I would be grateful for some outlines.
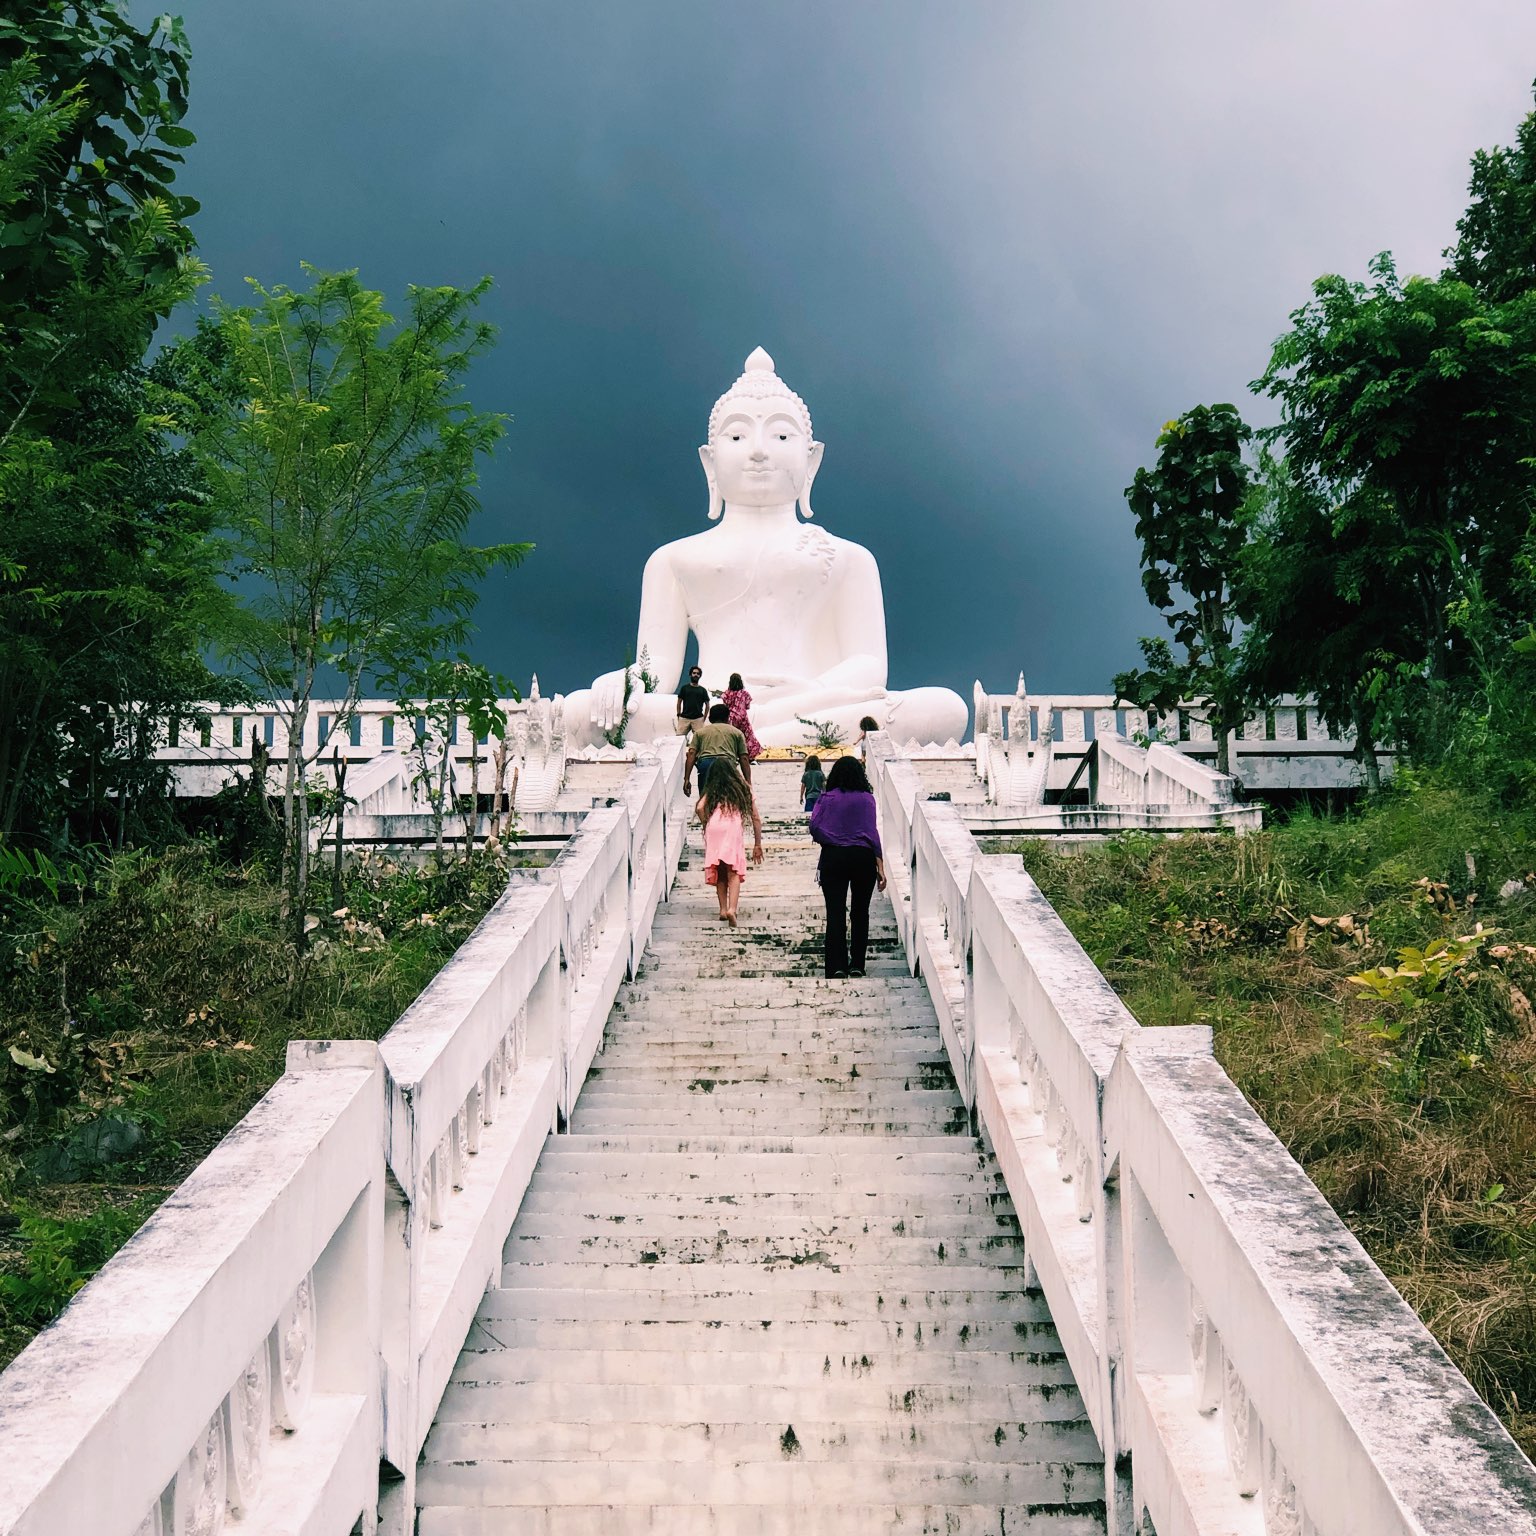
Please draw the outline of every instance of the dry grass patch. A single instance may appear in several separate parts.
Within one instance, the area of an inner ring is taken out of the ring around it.
[[[1536,864],[1536,821],[1454,791],[1411,785],[1367,811],[1335,822],[1304,818],[1248,838],[1123,839],[1086,853],[1058,854],[1040,842],[1023,846],[1025,862],[1059,912],[1144,1025],[1210,1024],[1220,1062],[1529,1454],[1536,1454],[1536,1010],[1536,951],[1536,887],[1497,894]],[[1383,998],[1349,978],[1376,967],[1399,965],[1402,950],[1433,952],[1437,940],[1474,936],[1479,923],[1491,929],[1437,986],[1411,975],[1398,996]]]

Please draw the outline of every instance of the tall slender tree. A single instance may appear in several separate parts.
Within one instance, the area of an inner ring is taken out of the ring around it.
[[[410,287],[405,321],[396,325],[380,294],[362,287],[355,272],[323,273],[306,267],[313,281],[306,290],[252,286],[258,302],[248,308],[219,307],[217,325],[192,343],[207,350],[216,340],[231,376],[245,386],[240,409],[211,417],[196,438],[228,569],[238,580],[239,604],[221,639],[224,653],[252,687],[281,704],[289,733],[282,790],[285,835],[284,880],[295,940],[302,941],[310,875],[308,769],[325,744],[305,742],[318,684],[335,682],[338,726],[349,718],[372,666],[464,640],[481,578],[495,568],[520,564],[531,545],[471,546],[464,537],[477,509],[477,464],[505,430],[502,415],[475,411],[462,394],[468,369],[492,341],[493,330],[475,314],[489,279],[469,289]]]
[[[1136,518],[1136,531],[1142,545],[1143,587],[1154,606],[1163,611],[1184,658],[1175,658],[1164,642],[1142,641],[1147,667],[1118,674],[1113,682],[1119,698],[1166,712],[1183,699],[1201,698],[1215,738],[1218,771],[1229,772],[1229,737],[1250,711],[1234,642],[1240,618],[1240,567],[1247,536],[1244,509],[1250,474],[1242,452],[1253,434],[1232,404],[1198,406],[1166,424],[1156,443],[1159,451],[1156,467],[1139,469],[1125,495]]]

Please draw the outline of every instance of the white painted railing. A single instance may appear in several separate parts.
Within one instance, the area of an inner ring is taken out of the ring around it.
[[[544,810],[554,805],[566,768],[562,698],[541,699],[536,682],[528,700],[498,700],[507,720],[502,740],[487,736],[476,742],[467,715],[454,716],[443,740],[422,706],[402,709],[396,702],[367,698],[354,702],[314,700],[306,713],[300,743],[308,774],[334,784],[336,758],[349,766],[348,793],[358,798],[398,782],[369,813],[393,814],[426,808],[427,796],[413,781],[419,772],[418,740],[432,766],[446,753],[450,763],[451,795],[514,793],[519,810]],[[171,768],[178,795],[210,796],[240,773],[248,771],[258,745],[269,754],[268,789],[275,794],[285,768],[293,711],[275,703],[236,707],[205,703],[192,706],[192,719],[157,724],[156,760]],[[377,775],[368,773],[375,763],[382,764]],[[503,779],[497,781],[498,755]]]
[[[1026,696],[1022,676],[1014,695],[989,693],[977,682],[974,694],[977,775],[989,785],[989,799],[1001,800],[1007,776],[1002,765],[1014,742],[1053,749],[1052,788],[1059,788],[1089,741],[1099,741],[1101,750],[1112,739],[1130,743],[1162,743],[1183,757],[1214,758],[1216,744],[1201,700],[1184,701],[1161,718],[1102,694]],[[1364,781],[1353,730],[1331,728],[1312,698],[1283,694],[1271,708],[1249,717],[1228,741],[1232,771],[1251,790],[1298,790],[1360,787]],[[1390,773],[1396,756],[1390,748],[1378,746],[1377,755],[1383,776]]]
[[[0,1378],[0,1525],[2,1536],[211,1536],[220,1531],[340,1536],[359,1531],[413,1529],[415,1461],[482,1293],[499,1272],[501,1249],[546,1136],[573,1099],[615,995],[669,886],[685,828],[680,741],[666,741],[632,771],[618,806],[593,812],[550,869],[518,875],[481,924],[381,1042],[293,1042],[284,1076],[142,1229]],[[398,1471],[381,1504],[380,1461]]]
[[[1536,1534],[1536,1471],[1212,1057],[1208,1029],[1141,1029],[1014,858],[980,856],[952,806],[905,794],[908,767],[877,737],[868,747],[900,930],[938,1008],[957,1081],[997,1155],[1024,1232],[1027,1260],[1045,1294],[1106,1460],[1109,1536],[1410,1536]]]
[[[1116,737],[1104,737],[1097,742],[1097,804],[1175,810],[1215,810],[1235,804],[1234,780],[1162,743],[1143,748]]]

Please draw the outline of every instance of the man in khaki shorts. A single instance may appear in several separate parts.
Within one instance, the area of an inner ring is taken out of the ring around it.
[[[674,724],[675,734],[686,736],[704,723],[709,706],[709,693],[701,684],[702,669],[695,665],[689,672],[689,682],[680,689],[676,697],[676,710]]]

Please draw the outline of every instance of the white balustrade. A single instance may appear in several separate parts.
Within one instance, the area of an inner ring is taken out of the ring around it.
[[[665,742],[632,770],[616,807],[592,812],[550,869],[515,874],[505,894],[381,1042],[293,1042],[285,1074],[149,1222],[0,1377],[0,1532],[7,1536],[212,1536],[227,1531],[333,1536],[413,1529],[415,1462],[483,1291],[499,1272],[502,1246],[546,1137],[573,1099],[617,990],[641,949],[682,847],[681,742]],[[380,1461],[398,1472],[380,1504]]]
[[[286,1074],[107,1266],[0,1378],[0,1530],[11,1536],[194,1531],[214,1536],[236,1517],[241,1531],[371,1530],[378,1489],[385,1184],[383,1066],[372,1042],[344,1042],[328,1048],[293,1046]]]
[[[619,985],[631,967],[634,952],[629,913],[631,827],[627,809],[622,805],[590,811],[555,865],[563,888],[566,917],[564,952],[570,994],[566,1082],[561,1097],[561,1113],[567,1116],[602,1038],[604,1026]],[[637,775],[656,771],[636,768]]]
[[[895,902],[899,927],[940,1015],[954,1073],[997,1157],[1023,1230],[1027,1265],[1043,1290],[1106,1461],[1109,1536],[1411,1536],[1536,1536],[1536,1471],[1215,1061],[1206,1028],[1142,1029],[1014,858],[980,855],[950,806],[901,793],[909,769],[883,737],[868,746],[888,869],[901,849],[912,850],[911,896]],[[1136,759],[1111,756],[1126,774],[1129,794]]]
[[[1051,787],[1062,788],[1089,733],[1102,745],[1113,737],[1130,743],[1162,742],[1183,757],[1214,759],[1216,746],[1202,700],[1185,701],[1156,725],[1146,711],[1122,704],[1107,694],[1055,695],[1033,699],[1024,697],[1021,678],[1019,691],[1011,695],[988,693],[978,681],[973,691],[977,744],[976,771],[993,803],[1022,803],[998,761],[1005,739],[1003,720],[1011,721],[1005,738],[1026,743],[1031,737],[1027,720],[1038,713],[1041,740],[1051,736],[1043,722],[1059,715],[1062,734],[1050,780]],[[1323,718],[1314,699],[1282,694],[1272,708],[1249,719],[1230,741],[1232,773],[1251,790],[1352,788],[1365,783],[1353,731],[1341,722],[1336,730]],[[1383,776],[1391,772],[1396,753],[1378,745],[1377,754]]]

